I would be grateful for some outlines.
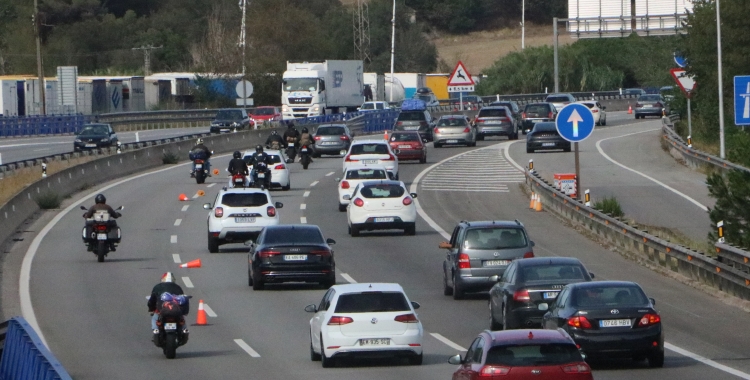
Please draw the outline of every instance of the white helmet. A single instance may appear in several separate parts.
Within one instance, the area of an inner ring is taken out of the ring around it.
[[[174,282],[174,277],[172,273],[170,272],[165,272],[161,278],[161,282],[163,283],[167,282],[170,283]]]
[[[203,144],[203,142],[204,142],[202,138],[198,138],[197,140],[197,144]]]

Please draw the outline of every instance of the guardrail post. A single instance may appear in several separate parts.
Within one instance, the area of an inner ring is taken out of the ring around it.
[[[529,161],[528,168],[530,173],[534,173],[534,166],[533,159],[529,159]]]
[[[585,206],[589,207],[591,206],[590,199],[590,190],[586,188],[584,196]]]
[[[692,148],[692,139],[690,135],[687,136],[688,147],[691,148]]]
[[[719,238],[718,241],[720,243],[725,243],[724,232],[724,221],[722,220],[717,223],[717,233]]]

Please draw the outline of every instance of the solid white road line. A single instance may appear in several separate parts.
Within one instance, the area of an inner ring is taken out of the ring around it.
[[[310,193],[310,191],[306,191],[303,193],[303,197],[309,197]]]
[[[750,380],[750,374],[745,373],[714,361],[696,354],[673,345],[669,343],[665,342],[664,345],[665,348],[687,357],[688,357],[704,364],[733,375],[738,377],[742,379],[746,379]]]
[[[173,258],[173,260],[174,262],[179,264],[180,262],[181,264],[181,259],[179,254],[172,254]]]
[[[180,225],[182,221],[182,219],[176,219],[175,224],[174,222],[174,226],[180,226]]]
[[[186,212],[189,207],[189,205],[184,205],[181,210],[182,212]]]
[[[194,286],[189,277],[182,277],[182,280],[186,287],[189,288],[194,288]],[[205,309],[205,305],[204,303],[204,307]]]
[[[332,175],[336,173],[334,172],[330,172],[328,173],[324,176],[328,176],[327,177]]]
[[[15,147],[30,146],[39,145],[60,144],[70,144],[70,142],[43,142],[38,143],[30,143],[18,144],[0,145],[0,148],[7,148]]]
[[[177,235],[171,235],[170,240],[171,243],[173,244],[177,243]]]
[[[358,283],[351,277],[351,276],[345,273],[341,273],[341,276],[348,282],[352,284]]]
[[[204,309],[206,313],[208,316],[213,318],[217,317],[217,315],[204,301]]]
[[[239,346],[252,357],[259,358],[260,356],[259,354],[246,343],[241,339],[234,339],[234,342]]]
[[[207,188],[210,188],[216,185],[216,183],[212,183],[208,185],[207,184]]]
[[[307,224],[307,218],[303,216],[301,217],[300,218],[300,223],[305,224]]]
[[[311,183],[310,186],[311,187],[312,187],[316,186],[319,182],[320,181],[315,181]]]
[[[442,342],[450,347],[460,351],[467,351],[467,349],[455,343],[438,333],[430,333],[431,336]]]
[[[306,208],[306,203],[305,205],[304,203],[300,205],[300,210],[305,210]]]

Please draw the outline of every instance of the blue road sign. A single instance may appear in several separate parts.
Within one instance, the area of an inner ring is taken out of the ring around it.
[[[735,125],[750,125],[750,75],[746,76],[734,76],[734,92],[735,114]]]
[[[593,132],[595,123],[593,114],[589,108],[583,104],[575,103],[571,103],[564,107],[559,113],[555,122],[558,133],[565,139],[571,142],[578,142],[584,140]]]
[[[684,68],[687,66],[687,59],[682,56],[676,54],[678,53],[675,53],[674,56],[674,61],[679,67]]]

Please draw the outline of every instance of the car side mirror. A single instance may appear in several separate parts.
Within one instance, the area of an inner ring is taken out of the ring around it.
[[[341,180],[341,178],[335,178],[336,183],[337,182],[340,182]]]
[[[275,202],[275,204],[274,204],[276,208],[283,208],[283,203],[279,202]]]
[[[496,275],[491,275],[488,280],[491,282],[500,282],[500,276]]]
[[[417,198],[417,193],[410,193],[410,196],[413,198]]]
[[[594,273],[590,272],[589,273],[589,274],[592,279],[595,278],[595,277]]]
[[[212,209],[211,204],[209,203],[205,203],[203,206],[204,209],[208,210]]]
[[[246,246],[252,247],[255,244],[254,241],[250,240],[248,240],[243,243]]]
[[[313,304],[309,304],[311,305],[307,305],[304,309],[305,311],[310,313],[314,313],[318,311],[317,309],[317,305]]]
[[[446,241],[439,243],[439,248],[444,249],[450,249],[454,247],[448,242],[444,242]]]
[[[351,197],[349,194],[347,194],[343,196],[343,199],[348,201],[349,199],[350,201]]]
[[[535,246],[535,242],[534,241],[530,241],[530,247],[534,247]]]
[[[654,298],[649,298],[649,299],[651,302],[654,307],[656,303],[656,302]]]
[[[421,306],[418,302],[412,301],[411,300],[411,304],[412,306],[414,310],[415,308],[415,310],[420,308]]]
[[[335,240],[331,238],[327,238],[326,241],[326,243],[330,245],[332,244],[336,244],[336,241]]]
[[[606,106],[602,106],[602,109],[606,110]]]
[[[361,107],[359,107],[358,106],[357,111],[360,111],[361,109]]]
[[[119,211],[124,210],[124,206],[118,206],[120,207],[116,208],[116,211]]]
[[[88,209],[84,206],[80,206],[80,209],[82,210],[86,210]]]
[[[459,365],[463,363],[463,362],[460,355],[454,355],[448,359],[448,363],[454,365]]]

